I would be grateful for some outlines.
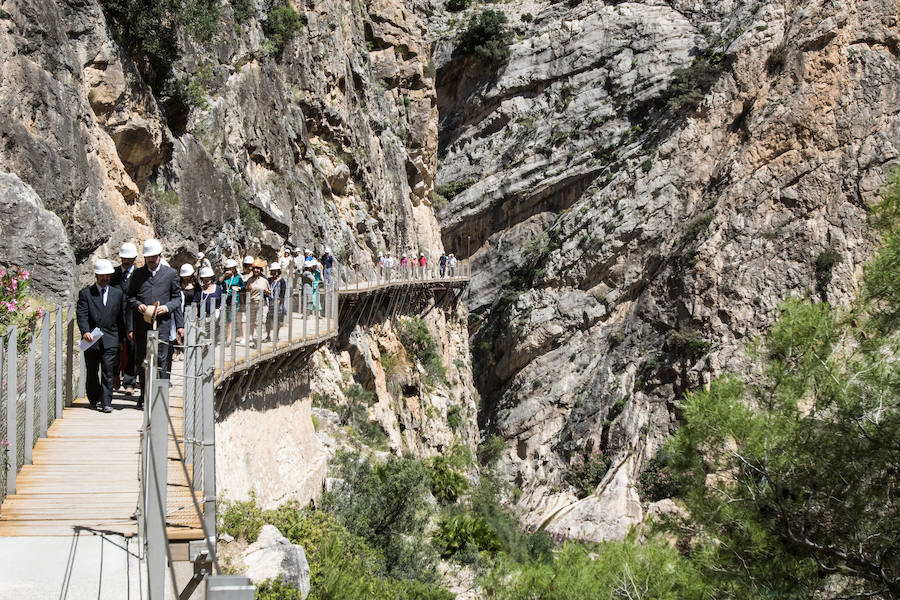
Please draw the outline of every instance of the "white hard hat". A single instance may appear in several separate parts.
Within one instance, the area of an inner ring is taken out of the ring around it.
[[[254,258],[248,255],[243,258],[243,264],[248,265],[252,264],[254,262]]]
[[[302,253],[300,248],[295,248],[294,253],[298,255]]]
[[[205,256],[206,255],[202,252],[199,252],[198,255],[198,260],[202,260]]]
[[[203,266],[200,270],[199,274],[200,278],[214,278],[214,272],[212,268],[207,266]]]
[[[235,268],[238,266],[238,262],[234,259],[230,258],[225,260],[224,265],[225,268]]]
[[[269,267],[270,271],[278,270],[279,271],[281,270],[281,266],[279,262],[272,262]]]
[[[304,248],[304,253],[307,254],[312,254],[312,251],[310,249],[306,248],[305,250]]]
[[[114,270],[112,264],[109,260],[105,259],[99,259],[94,262],[94,268],[93,270],[95,275],[109,275],[113,274]]]
[[[331,248],[326,246],[325,251],[325,253],[330,254],[331,252]]]
[[[380,251],[378,254],[378,257],[382,257],[383,255]]]
[[[388,256],[390,255],[390,251],[386,251],[386,255]]]
[[[185,264],[181,265],[180,272],[180,277],[189,277],[194,275],[195,271],[194,267],[190,264]]]
[[[118,254],[119,258],[136,258],[138,254],[135,244],[128,242],[122,243],[122,245]]]
[[[425,256],[424,253],[420,253],[420,257],[424,257]]]
[[[406,253],[403,253],[402,256],[404,258],[406,258],[407,254],[406,256]]]
[[[163,249],[161,244],[158,239],[152,238],[147,240],[143,244],[143,250],[142,254],[146,257],[147,256],[154,256],[162,254]]]

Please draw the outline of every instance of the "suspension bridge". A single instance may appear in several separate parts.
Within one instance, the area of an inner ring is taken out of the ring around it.
[[[24,342],[13,328],[2,341],[3,402],[4,428],[0,432],[10,444],[0,489],[0,597],[108,598],[139,597],[146,591],[150,598],[189,598],[205,576],[219,570],[216,561],[215,415],[222,403],[238,397],[247,386],[284,367],[301,368],[313,350],[335,339],[343,327],[351,327],[362,312],[379,304],[390,315],[402,314],[401,300],[412,293],[447,291],[460,294],[471,277],[465,262],[453,274],[424,269],[379,274],[372,281],[355,277],[302,296],[289,280],[284,299],[277,297],[266,303],[236,302],[206,314],[202,305],[199,314],[187,313],[183,356],[174,362],[170,379],[161,379],[148,368],[146,410],[135,410],[134,399],[116,394],[110,415],[92,410],[81,396],[73,307],[62,307],[46,314]],[[155,362],[156,345],[148,342],[148,364]]]

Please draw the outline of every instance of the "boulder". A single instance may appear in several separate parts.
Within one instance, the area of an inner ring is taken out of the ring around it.
[[[270,579],[280,578],[300,590],[302,598],[306,598],[310,590],[310,571],[304,549],[299,545],[293,544],[274,526],[266,524],[262,529],[257,540],[247,548],[243,556],[243,560],[247,575],[255,584]]]
[[[28,269],[31,273],[33,290],[50,300],[61,301],[71,296],[75,286],[75,260],[61,219],[54,213],[45,209],[43,202],[34,189],[13,173],[0,173],[0,263],[15,264]]]

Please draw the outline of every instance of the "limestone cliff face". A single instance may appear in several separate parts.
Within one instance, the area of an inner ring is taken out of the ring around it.
[[[92,0],[5,0],[0,17],[0,170],[14,174],[33,188],[45,207],[60,216],[81,274],[92,257],[112,254],[121,242],[156,235],[164,239],[173,265],[193,258],[201,249],[216,261],[245,249],[271,258],[284,242],[321,249],[327,243],[346,266],[368,268],[378,250],[439,253],[442,241],[429,203],[436,166],[437,108],[423,25],[399,0],[292,2],[306,24],[281,52],[272,52],[262,28],[274,3],[250,1],[248,17],[237,21],[230,2],[221,3],[221,21],[211,41],[206,46],[184,36],[171,80],[189,91],[176,102],[143,80],[136,65],[116,43],[99,4]],[[52,295],[56,291],[36,280],[36,289]],[[60,273],[73,272],[70,263],[60,266]]]
[[[247,499],[252,493],[263,507],[273,508],[291,499],[304,504],[317,498],[326,482],[330,460],[338,449],[361,449],[365,453],[423,456],[461,452],[473,457],[478,440],[477,398],[468,357],[467,315],[464,306],[448,303],[445,298],[432,297],[423,302],[424,318],[446,374],[446,381],[432,382],[425,376],[423,366],[410,356],[397,336],[397,321],[379,309],[369,321],[348,327],[335,344],[315,351],[304,369],[273,374],[272,378],[251,390],[225,414],[220,414],[216,427],[217,481],[226,499]],[[364,390],[369,402],[363,402],[361,419],[375,425],[385,438],[377,444],[359,434],[360,422],[342,423],[338,414],[348,409],[348,403],[360,401],[353,388]]]
[[[645,513],[633,485],[639,472],[676,424],[680,394],[727,370],[746,370],[745,345],[771,322],[778,302],[788,294],[806,295],[841,304],[850,299],[872,244],[865,226],[866,211],[898,157],[900,90],[898,3],[888,0],[762,1],[650,1],[642,2],[582,2],[503,5],[517,34],[508,63],[472,69],[450,54],[454,17],[437,10],[428,22],[435,41],[441,114],[439,184],[456,184],[459,192],[439,214],[446,247],[464,255],[470,242],[476,266],[468,304],[473,312],[475,367],[485,405],[481,426],[508,439],[507,473],[522,486],[530,523],[559,534],[594,539],[619,536]],[[575,455],[598,448],[611,456],[613,467],[591,496],[578,501],[562,477]]]

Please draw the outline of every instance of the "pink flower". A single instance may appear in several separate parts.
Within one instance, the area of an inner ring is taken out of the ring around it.
[[[28,280],[30,275],[29,271],[25,270],[24,270],[20,273],[22,273],[22,279],[24,280]]]
[[[0,268],[0,277],[6,276],[6,269],[1,267]]]
[[[36,313],[38,318],[42,318],[44,313],[43,309],[40,307],[38,307]]]

